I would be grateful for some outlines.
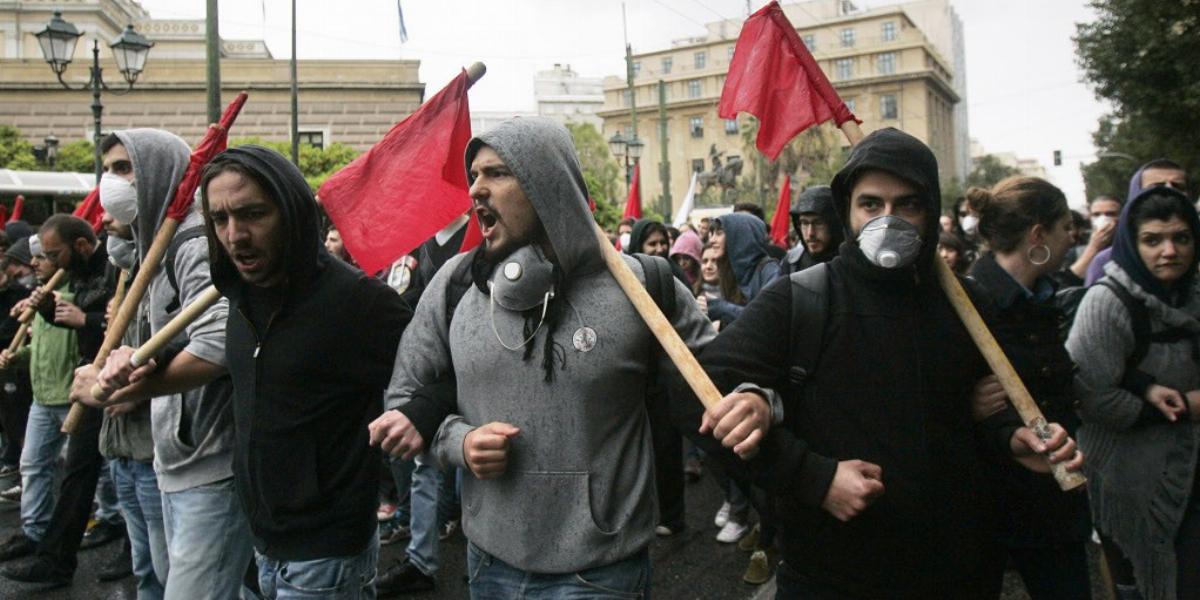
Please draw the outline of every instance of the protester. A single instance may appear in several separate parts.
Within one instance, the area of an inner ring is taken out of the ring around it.
[[[1158,185],[1169,187],[1186,194],[1188,185],[1188,174],[1182,166],[1169,159],[1161,158],[1149,162],[1138,169],[1131,178],[1127,198],[1127,202],[1138,196],[1144,189]],[[1112,247],[1098,253],[1088,266],[1086,273],[1085,285],[1091,286],[1106,274],[1105,267],[1111,259]]]
[[[212,281],[229,301],[224,360],[233,383],[234,462],[235,488],[253,532],[261,593],[267,598],[296,598],[317,595],[356,598],[373,598],[378,548],[376,507],[380,454],[368,446],[367,425],[380,413],[382,393],[390,375],[400,336],[412,313],[402,299],[382,282],[334,259],[321,244],[318,209],[310,188],[298,169],[280,154],[263,147],[248,145],[224,151],[207,166],[200,183],[211,256]],[[321,352],[317,362],[305,348]]]
[[[0,453],[0,477],[19,475],[19,462],[32,399],[27,368],[13,368],[0,373],[0,427],[3,431],[3,449]],[[32,278],[31,257],[28,238],[17,241],[5,251],[0,277],[0,315],[8,315],[13,307],[28,296],[36,280]],[[7,348],[11,343],[20,325],[15,318],[6,318],[0,324],[0,347]],[[21,484],[17,483],[14,489],[19,492]]]
[[[733,205],[733,213],[743,213],[755,216],[764,224],[768,237],[770,233],[770,229],[765,217],[765,213],[762,207],[755,203],[751,202],[740,202]],[[783,261],[787,251],[769,242],[765,244],[764,250],[770,257],[778,261]]]
[[[1092,234],[1086,244],[1081,248],[1075,250],[1075,255],[1069,265],[1069,270],[1082,283],[1090,265],[1100,252],[1110,247],[1117,224],[1117,220],[1121,212],[1122,202],[1117,197],[1102,195],[1089,199],[1088,204],[1088,216]]]
[[[970,188],[967,193],[980,218],[979,232],[990,251],[980,256],[971,269],[971,276],[994,311],[992,332],[1005,346],[1006,354],[1047,420],[1061,424],[1073,437],[1079,425],[1072,386],[1074,366],[1063,345],[1066,332],[1058,328],[1066,313],[1057,305],[1056,285],[1050,275],[1058,271],[1073,244],[1072,217],[1063,192],[1044,180],[1030,177],[1010,177],[999,182],[990,190]],[[989,476],[995,488],[999,519],[998,539],[1021,577],[1030,596],[1035,599],[1090,599],[1090,582],[1085,544],[1092,534],[1085,494],[1063,492],[1048,474],[1034,473],[1007,459],[989,464]],[[1005,393],[995,375],[986,377],[975,392],[975,418],[981,420],[1005,408]],[[994,588],[999,589],[1004,572],[1004,561],[995,561]]]
[[[689,230],[681,233],[671,249],[670,258],[683,272],[686,278],[685,282],[689,287],[693,286],[700,280],[702,244],[699,237],[694,231]]]
[[[758,459],[773,478],[763,482],[779,495],[783,560],[777,571],[778,598],[839,598],[996,597],[984,584],[984,568],[994,559],[989,495],[980,465],[981,439],[994,451],[1024,456],[1050,448],[1052,458],[1078,470],[1082,458],[1060,426],[1053,425],[1054,436],[1044,444],[1008,410],[976,426],[971,417],[970,391],[988,370],[933,274],[939,193],[937,163],[930,149],[911,136],[890,128],[876,131],[853,148],[849,160],[833,181],[834,200],[848,239],[835,260],[773,283],[700,355],[701,363],[722,392],[749,382],[785,395],[784,424],[771,432]],[[679,414],[683,430],[700,422],[699,410]],[[720,407],[705,414],[703,432],[711,428]],[[728,458],[728,454],[708,443],[708,450]]]
[[[1079,367],[1074,383],[1081,402],[1080,445],[1088,455],[1087,472],[1093,518],[1105,544],[1105,553],[1123,598],[1135,597],[1118,556],[1128,557],[1140,597],[1151,600],[1200,597],[1200,512],[1196,449],[1200,431],[1200,370],[1195,353],[1200,340],[1200,293],[1196,282],[1197,260],[1195,240],[1200,234],[1200,222],[1190,200],[1170,186],[1146,187],[1125,204],[1112,245],[1112,261],[1103,268],[1106,274],[1083,298],[1066,346]]]
[[[153,504],[153,485],[161,492],[162,515],[169,567],[160,560],[154,569],[165,583],[164,598],[236,598],[240,592],[241,578],[252,557],[249,528],[234,490],[233,461],[232,389],[225,368],[225,324],[229,305],[223,299],[204,311],[172,345],[131,380],[135,368],[130,361],[134,348],[124,345],[111,353],[101,374],[89,367],[77,373],[74,397],[85,404],[101,406],[89,393],[97,381],[113,406],[150,401],[154,448],[152,473],[141,461],[119,463],[120,479],[126,488],[146,490],[137,504]],[[190,151],[185,141],[168,132],[151,129],[132,129],[111,133],[101,144],[106,163],[112,165],[101,184],[101,203],[114,220],[131,223],[136,263],[146,259],[189,162]],[[161,261],[138,311],[148,317],[149,335],[157,332],[212,285],[209,269],[209,248],[199,210],[192,210],[181,223]],[[134,546],[134,561],[140,564],[162,551],[151,537],[149,547]]]
[[[371,426],[373,440],[395,455],[419,451],[429,439],[438,460],[470,470],[463,477],[464,529],[468,539],[469,584],[473,598],[514,597],[532,588],[549,597],[613,595],[644,597],[649,591],[649,544],[654,535],[655,518],[650,439],[645,409],[648,370],[655,364],[660,373],[671,366],[604,265],[570,135],[563,126],[543,118],[516,118],[469,141],[466,158],[474,203],[485,247],[449,261],[433,280],[403,341],[387,402],[407,412],[389,411]],[[694,351],[710,339],[713,332],[682,283],[675,283],[672,325]],[[446,407],[435,406],[414,392],[452,376],[458,399],[443,423]],[[766,403],[758,401],[746,427],[761,427]],[[624,259],[635,273],[642,272],[640,260]],[[491,328],[493,337],[475,334]]]
[[[353,264],[353,260],[350,256],[343,243],[341,235],[337,228],[330,226],[326,232],[324,240],[324,245],[327,251],[333,256],[338,259],[348,263]]]
[[[938,242],[937,249],[938,255],[953,272],[958,275],[964,275],[969,265],[966,259],[967,249],[966,243],[956,234],[939,231],[938,236]]]
[[[731,264],[738,288],[746,302],[750,301],[765,287],[780,274],[780,263],[767,254],[768,243],[765,223],[751,215],[735,212],[714,219],[710,235]],[[710,319],[720,321],[726,326],[733,322],[744,307],[727,298],[708,302],[707,310]]]
[[[93,360],[102,343],[106,308],[115,286],[115,280],[108,268],[107,253],[86,221],[69,215],[55,214],[42,223],[38,236],[42,252],[54,269],[64,269],[71,298],[67,299],[61,290],[53,294],[43,294],[40,288],[31,294],[29,301],[52,327],[74,331],[78,354],[70,367]],[[0,574],[12,580],[61,586],[70,583],[77,565],[77,554],[92,513],[92,506],[101,472],[107,466],[99,451],[99,438],[102,416],[98,409],[81,407],[82,415],[75,431],[68,436],[66,460],[63,467],[63,480],[48,525],[39,541],[33,559],[4,568]],[[114,507],[102,506],[101,519],[109,521],[119,518]],[[106,527],[109,531],[119,530],[115,522]],[[42,426],[62,427],[61,421]],[[68,374],[64,383],[69,390],[70,378]]]
[[[618,225],[617,235],[618,237],[618,249],[625,251],[630,247],[630,238],[636,219],[632,217],[628,217],[621,220]]]
[[[801,271],[813,265],[831,260],[836,255],[843,240],[842,227],[833,206],[831,189],[827,186],[820,185],[810,187],[804,190],[790,208],[791,222],[800,239],[801,245],[789,251],[781,266],[783,274]]]

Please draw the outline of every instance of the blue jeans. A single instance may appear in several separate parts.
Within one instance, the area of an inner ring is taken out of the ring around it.
[[[112,476],[109,462],[105,461],[101,468],[95,494],[95,501],[97,505],[94,516],[97,521],[109,521],[118,520],[121,514],[119,502]]]
[[[423,573],[431,577],[435,576],[439,566],[439,535],[441,528],[438,511],[442,474],[428,454],[421,454],[414,458],[414,467],[411,475],[410,504],[411,517],[410,522],[411,536],[407,549],[408,560]]]
[[[252,541],[248,523],[234,490],[233,478],[175,492],[162,492],[163,512],[170,564],[165,593],[166,599],[233,599],[239,597],[243,577],[253,555]]]
[[[34,403],[31,407],[26,429],[24,445],[20,461],[20,469],[22,481],[21,515],[24,534],[34,541],[41,541],[48,529],[55,504],[55,478],[59,454],[68,437],[61,432],[61,426],[69,411],[69,406],[46,406]]]
[[[397,509],[394,520],[396,524],[407,526],[410,524],[411,500],[411,481],[414,464],[412,459],[407,460],[399,458],[393,458],[388,461],[389,468],[396,486],[397,504]]]
[[[158,600],[164,597],[164,587],[168,574],[168,553],[163,518],[163,503],[152,462],[142,462],[126,458],[118,458],[110,461],[109,469],[121,510],[124,514],[126,526],[131,546],[133,572],[137,580],[137,600]]]
[[[265,600],[375,600],[375,581],[379,548],[377,536],[373,536],[367,548],[357,555],[300,561],[286,561],[274,559],[256,552],[260,589]]]
[[[511,599],[546,600],[639,599],[648,600],[650,596],[651,569],[648,548],[618,562],[569,574],[539,574],[527,572],[507,564],[480,549],[472,543],[468,543],[467,570],[471,598],[475,600],[500,600]]]

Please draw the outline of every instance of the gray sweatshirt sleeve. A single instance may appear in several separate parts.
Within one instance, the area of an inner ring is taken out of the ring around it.
[[[186,329],[188,341],[184,351],[198,358],[220,366],[226,366],[225,351],[225,331],[228,312],[228,301],[223,296]],[[212,284],[208,258],[208,244],[206,238],[200,237],[188,241],[180,246],[175,263],[175,272],[179,289],[180,307],[187,307]]]
[[[1075,390],[1081,404],[1081,415],[1084,420],[1097,423],[1111,430],[1124,430],[1134,425],[1143,407],[1143,400],[1121,388],[1120,384],[1126,367],[1126,360],[1133,352],[1135,344],[1132,328],[1132,319],[1117,296],[1106,287],[1097,285],[1090,288],[1081,302],[1066,344],[1067,350],[1078,367],[1074,381]]]
[[[390,410],[403,406],[413,400],[413,393],[422,386],[453,376],[449,344],[449,335],[445,313],[447,287],[451,275],[460,261],[469,255],[461,254],[446,262],[429,283],[418,302],[413,318],[401,340],[391,380],[385,395],[385,407]],[[462,450],[463,437],[473,428],[457,415],[450,415],[445,419],[434,440],[427,442],[438,463],[443,465],[450,464],[465,468]]]

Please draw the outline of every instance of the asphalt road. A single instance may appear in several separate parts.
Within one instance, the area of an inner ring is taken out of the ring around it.
[[[733,546],[715,542],[716,531],[711,520],[721,502],[721,497],[707,472],[702,480],[687,487],[688,529],[673,537],[656,539],[651,551],[654,598],[670,600],[749,599],[768,599],[774,596],[773,581],[761,586],[743,584],[740,579],[749,555]],[[96,573],[119,549],[117,542],[103,547],[80,552],[78,569],[71,586],[48,591],[0,578],[0,599],[80,600],[134,600],[136,595],[132,578],[106,584],[97,583]],[[408,597],[420,600],[439,598],[468,598],[465,582],[465,541],[460,532],[441,544],[442,569],[438,576],[438,588],[433,592]],[[6,539],[19,525],[19,508],[16,504],[0,501],[0,539]],[[1018,600],[1028,598],[1017,576],[1010,571],[1006,577],[1002,600]],[[1093,599],[1103,600],[1108,597],[1100,583],[1096,549],[1090,548],[1092,561]],[[386,566],[403,557],[404,548],[402,543],[381,548],[380,565]],[[0,481],[7,489],[9,481]]]

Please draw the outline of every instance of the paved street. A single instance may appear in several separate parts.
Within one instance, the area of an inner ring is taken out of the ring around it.
[[[710,519],[720,506],[720,496],[707,472],[705,478],[687,488],[688,516],[689,529],[677,536],[657,539],[652,548],[653,591],[656,598],[672,600],[746,599],[763,600],[773,597],[773,582],[755,588],[739,581],[749,556],[732,545],[718,544],[714,539],[716,532]],[[119,600],[136,598],[132,577],[109,585],[96,582],[96,572],[119,548],[115,542],[101,548],[81,552],[73,586],[49,591],[0,578],[0,599],[72,600]],[[461,534],[457,534],[442,545],[442,566],[437,591],[410,597],[418,600],[467,597],[465,582],[465,541]],[[19,507],[14,503],[0,502],[0,540],[8,537],[19,525]],[[1002,600],[1022,600],[1028,598],[1018,578],[1011,571],[1006,578]],[[389,565],[403,556],[403,544],[382,547],[381,564]],[[1095,551],[1091,549],[1093,572],[1093,598],[1100,600],[1107,598],[1100,587]]]

